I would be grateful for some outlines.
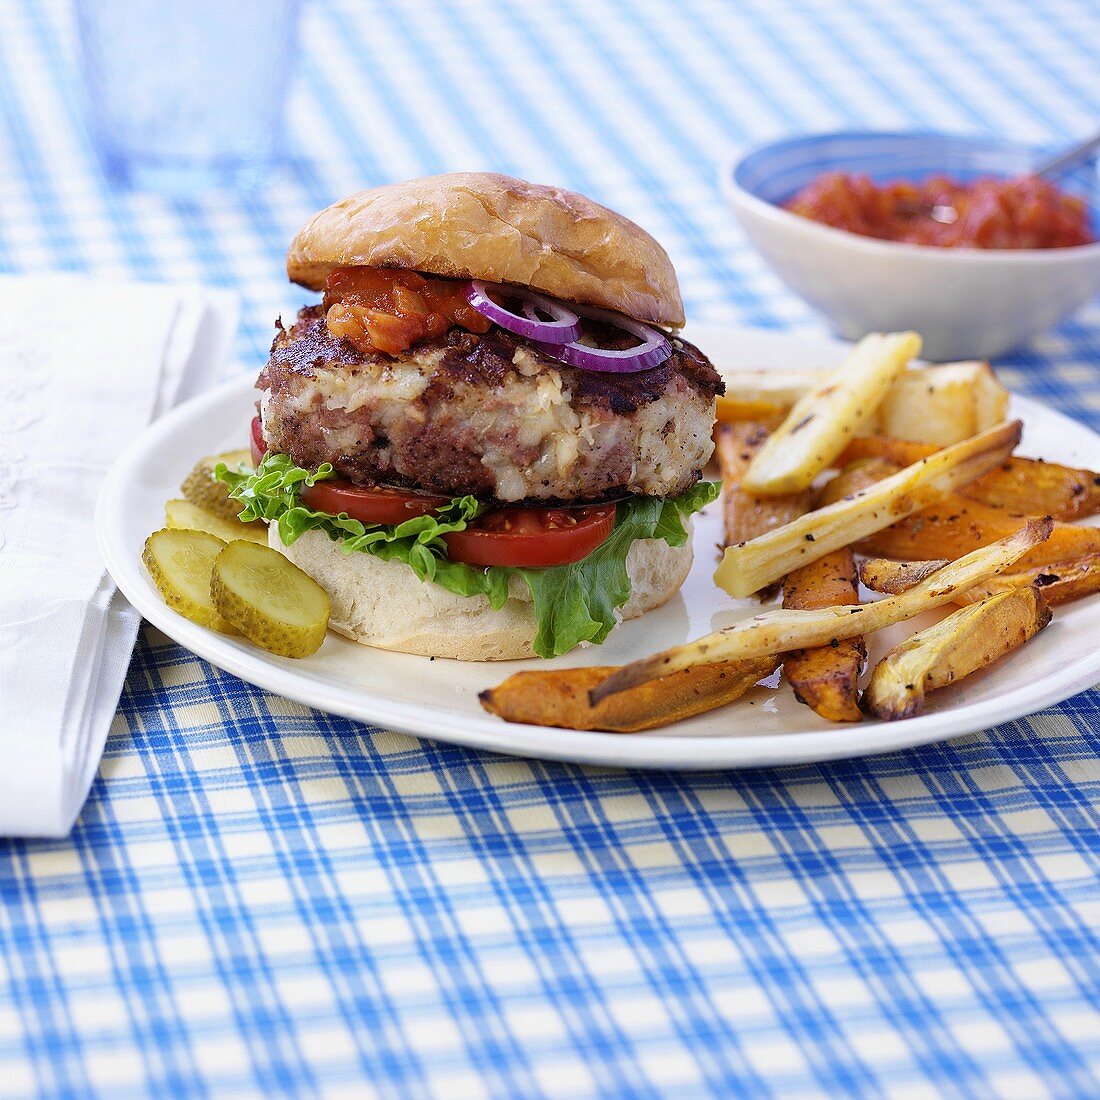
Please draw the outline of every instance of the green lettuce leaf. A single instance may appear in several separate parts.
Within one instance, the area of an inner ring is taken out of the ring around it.
[[[631,596],[625,556],[636,539],[662,538],[671,546],[681,546],[687,539],[686,519],[718,496],[718,485],[702,481],[677,498],[633,497],[618,504],[615,527],[608,539],[582,561],[571,565],[538,569],[475,567],[448,559],[444,534],[462,530],[488,507],[473,496],[456,497],[433,514],[416,517],[395,526],[365,524],[347,516],[314,511],[301,504],[300,487],[334,476],[328,463],[313,472],[295,466],[288,456],[269,453],[255,472],[232,471],[220,463],[214,476],[230,487],[230,496],[242,504],[241,520],[261,519],[276,523],[282,543],[290,545],[309,530],[323,531],[347,553],[362,552],[407,564],[421,581],[433,583],[462,596],[484,595],[495,609],[505,605],[512,576],[520,577],[531,591],[537,625],[534,649],[543,658],[568,652],[582,641],[602,643],[616,623],[616,613]]]

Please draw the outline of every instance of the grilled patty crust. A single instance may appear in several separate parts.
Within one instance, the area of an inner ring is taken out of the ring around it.
[[[310,469],[328,461],[340,476],[359,484],[391,484],[451,495],[470,493],[509,503],[599,501],[631,493],[664,497],[679,494],[695,483],[711,453],[714,398],[724,387],[712,365],[692,344],[674,338],[671,359],[651,370],[630,374],[595,373],[568,367],[551,360],[522,338],[497,327],[480,336],[457,328],[395,356],[362,353],[329,332],[320,306],[303,308],[289,330],[279,324],[269,362],[260,375],[262,423],[268,446]],[[601,344],[614,331],[600,332]]]

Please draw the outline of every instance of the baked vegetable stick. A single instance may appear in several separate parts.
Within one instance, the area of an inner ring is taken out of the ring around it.
[[[810,706],[816,713],[830,721],[859,721],[862,717],[858,702],[858,680],[866,652],[862,637],[837,639],[835,645],[799,649],[784,654],[783,674],[798,700]],[[848,548],[843,548],[789,573],[784,581],[783,608],[805,610],[840,605],[859,605],[858,584],[853,552]]]
[[[753,458],[768,438],[768,429],[761,423],[752,420],[718,425],[715,436],[717,458],[722,480],[722,497],[726,544],[739,543],[784,525],[809,510],[812,500],[808,491],[783,496],[757,497],[741,489],[742,478]]]
[[[776,429],[755,456],[743,480],[743,488],[758,495],[790,493],[808,489],[818,474],[832,462],[858,430],[871,419],[894,382],[920,350],[921,338],[914,333],[876,334],[861,339],[826,383],[809,391],[796,402],[781,425]]]
[[[961,495],[1020,514],[1049,515],[1056,519],[1072,520],[1100,513],[1100,472],[1041,461],[1013,456],[960,491]],[[837,461],[839,465],[866,458],[881,458],[901,466],[908,465],[935,452],[934,445],[881,436],[866,436],[852,441]]]
[[[744,597],[779,579],[791,570],[877,532],[905,516],[923,508],[1003,461],[1018,443],[1022,426],[1019,420],[997,426],[964,442],[944,449],[882,481],[872,484],[860,493],[818,509],[754,539],[727,547],[714,578],[716,584],[734,597]],[[917,553],[916,557],[947,556]]]
[[[864,696],[864,706],[877,717],[891,721],[914,716],[923,710],[927,693],[963,679],[1020,647],[1051,621],[1051,612],[1038,588],[1027,587],[998,594],[958,610],[933,626],[915,634],[889,652],[875,667]]]
[[[1077,560],[1057,561],[1024,571],[1001,574],[960,593],[955,599],[955,603],[970,604],[998,593],[1034,585],[1041,589],[1047,603],[1052,606],[1069,602],[1100,592],[1100,554],[1093,554]],[[894,594],[906,590],[943,565],[947,561],[903,562],[871,557],[860,562],[860,580],[872,591]]]
[[[856,550],[866,554],[904,560],[955,559],[979,546],[987,545],[1020,529],[1028,517],[968,499],[956,493],[946,493],[932,505],[867,536],[857,536]],[[1041,567],[1053,560],[1076,559],[1100,552],[1100,529],[1056,522],[1049,540],[1041,548],[1021,559],[1021,568]],[[824,499],[831,500],[838,494],[867,491],[885,477],[896,477],[896,467],[881,460],[868,460],[846,470],[826,486]]]
[[[694,641],[623,666],[592,690],[589,697],[592,705],[618,693],[684,669],[726,661],[746,660],[801,648],[832,644],[832,640],[870,633],[953,601],[957,594],[1011,567],[1019,558],[1048,537],[1054,522],[1047,518],[1029,521],[1020,531],[992,545],[981,548],[945,566],[909,591],[858,607],[839,606],[803,611],[782,609],[759,613]]]
[[[779,663],[776,657],[761,657],[742,662],[728,662],[687,669],[629,690],[592,707],[588,700],[589,691],[615,671],[616,667],[587,667],[548,671],[537,670],[518,672],[496,687],[479,693],[482,708],[508,721],[565,728],[627,733],[660,727],[725,705],[741,697],[753,684],[773,673]]]

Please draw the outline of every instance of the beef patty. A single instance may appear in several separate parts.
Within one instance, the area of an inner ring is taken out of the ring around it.
[[[661,366],[631,374],[597,373],[564,366],[545,356],[527,341],[495,326],[482,336],[454,328],[439,338],[418,344],[399,356],[363,354],[330,333],[318,306],[303,309],[289,330],[279,324],[269,362],[259,378],[264,435],[269,447],[309,469],[330,462],[340,476],[359,484],[394,484],[444,494],[474,494],[506,502],[593,501],[629,494],[673,496],[694,485],[710,455],[715,395],[724,389],[710,362],[692,344],[673,338],[674,354]]]

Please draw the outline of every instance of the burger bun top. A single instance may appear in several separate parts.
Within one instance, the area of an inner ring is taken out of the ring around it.
[[[449,173],[378,187],[353,194],[315,214],[297,234],[287,254],[287,274],[293,282],[318,291],[336,266],[365,266],[408,269],[449,278],[476,279],[531,288],[563,300],[609,309],[652,324],[682,326],[684,310],[675,272],[665,250],[637,224],[577,193],[493,173]]]

